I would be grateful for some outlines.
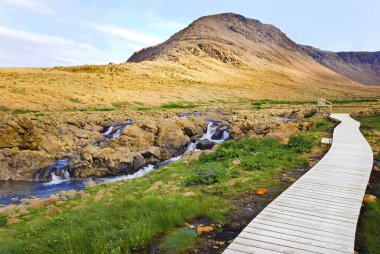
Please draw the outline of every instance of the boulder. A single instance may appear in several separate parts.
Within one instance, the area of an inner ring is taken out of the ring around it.
[[[371,203],[376,202],[377,198],[376,196],[368,194],[365,194],[364,197],[363,202],[366,203]]]
[[[188,137],[192,138],[193,137],[201,137],[203,133],[203,131],[202,127],[197,125],[192,121],[186,118],[180,119],[177,123]]]
[[[197,149],[202,150],[207,150],[212,149],[215,145],[215,143],[207,139],[204,139],[197,142],[196,147]]]
[[[254,126],[254,132],[258,135],[266,134],[270,132],[276,128],[276,124],[274,123],[259,123]]]
[[[231,138],[237,140],[235,139],[240,139],[242,137],[243,133],[243,132],[239,126],[235,125],[234,125],[231,130],[230,132],[230,136]]]
[[[159,128],[155,142],[155,146],[168,149],[172,156],[179,153],[183,153],[186,149],[191,139],[186,135],[179,125],[175,121],[168,119],[164,119],[166,120],[162,120],[158,123]]]
[[[228,131],[228,127],[226,126],[219,126],[216,130],[212,137],[210,137],[214,140],[221,140],[223,137],[225,131]]]
[[[21,222],[21,220],[15,217],[12,217],[8,218],[8,219],[6,223],[8,225],[16,224]]]
[[[34,181],[37,173],[41,168],[44,168],[54,164],[54,160],[51,156],[44,152],[25,150],[20,151],[17,149],[2,149],[0,152],[0,180],[15,180],[30,181]]]
[[[45,211],[45,215],[49,217],[55,216],[62,213],[62,211],[58,208],[54,206],[51,207],[50,207]]]
[[[26,116],[22,116],[17,115],[6,118],[0,125],[0,148],[7,148],[18,147],[21,149],[37,150],[38,146],[41,141],[41,130],[35,126],[33,122]]]
[[[145,148],[154,145],[155,138],[155,134],[153,132],[147,131],[135,125],[130,125],[132,126],[127,126],[123,131],[123,132],[120,138],[114,139],[109,142],[109,146],[112,148],[124,147],[128,147],[132,148],[137,149]]]

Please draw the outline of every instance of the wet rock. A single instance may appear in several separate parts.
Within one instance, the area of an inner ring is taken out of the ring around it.
[[[210,137],[214,140],[221,140],[223,137],[225,131],[228,131],[228,127],[226,126],[219,126],[216,130],[212,137]]]
[[[55,216],[62,213],[62,211],[58,208],[54,206],[51,207],[50,207],[45,211],[45,215],[49,217]]]
[[[20,151],[17,149],[2,149],[0,152],[0,180],[16,180],[31,181],[35,180],[35,175],[39,169],[50,166],[50,165],[54,164],[54,160],[51,156],[44,152],[25,150]]]
[[[206,139],[204,139],[200,141],[196,144],[196,148],[200,150],[207,150],[212,149],[215,145],[215,143],[210,140]]]

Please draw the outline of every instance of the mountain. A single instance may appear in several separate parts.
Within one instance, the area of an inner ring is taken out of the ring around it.
[[[380,85],[380,52],[336,52],[325,51],[308,46],[301,46],[302,51],[303,50],[315,60],[321,64],[334,71],[355,81],[368,85]]]
[[[272,25],[264,24],[257,20],[246,18],[240,15],[231,13],[221,14],[203,17],[195,21],[186,28],[172,36],[169,40],[156,46],[143,49],[135,53],[129,58],[127,62],[160,61],[160,60],[184,63],[193,63],[187,66],[197,66],[196,61],[213,59],[238,68],[245,69],[278,71],[292,79],[302,76],[323,82],[332,82],[337,81],[345,83],[351,83],[356,82],[368,85],[380,85],[380,52],[371,53],[367,52],[343,52],[335,53],[297,44],[286,36],[282,31]]]
[[[316,100],[320,97],[328,99],[345,99],[361,97],[367,98],[380,95],[380,86],[369,86],[364,84],[379,84],[378,65],[378,53],[335,53],[322,51],[295,43],[276,27],[232,13],[227,13],[202,17],[196,20],[187,27],[159,45],[140,50],[132,55],[127,62],[120,64],[94,65],[48,68],[0,68],[0,90],[3,96],[0,105],[0,111],[21,110],[26,111],[41,110],[45,111],[65,110],[112,109],[120,107],[143,109],[155,108],[165,103],[182,102],[206,105],[244,102],[250,105],[251,100],[271,99],[278,100]]]

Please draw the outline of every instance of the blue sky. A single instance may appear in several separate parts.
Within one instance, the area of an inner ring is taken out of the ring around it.
[[[189,1],[169,0],[111,0],[107,1],[93,0],[0,0],[0,66],[6,67],[21,66],[29,67],[66,65],[120,63],[126,61],[134,51],[163,41],[201,16],[225,12],[233,12],[277,26],[296,42],[334,51],[380,51],[380,1],[376,0],[233,0],[193,0]]]

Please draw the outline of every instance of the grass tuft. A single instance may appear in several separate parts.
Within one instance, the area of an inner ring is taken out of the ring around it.
[[[164,253],[173,254],[179,253],[177,254],[187,253],[195,243],[197,239],[195,231],[191,230],[185,229],[180,228],[173,231],[168,234],[159,245],[159,249]]]

